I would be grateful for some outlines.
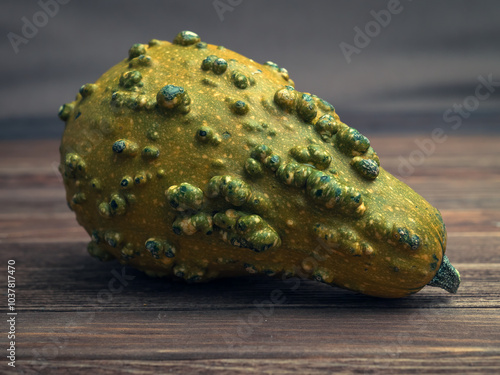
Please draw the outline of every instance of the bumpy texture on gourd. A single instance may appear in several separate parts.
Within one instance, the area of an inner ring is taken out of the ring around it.
[[[297,91],[286,70],[271,62],[262,65],[220,46],[206,44],[194,33],[185,31],[178,34],[172,43],[157,40],[131,46],[128,57],[112,68],[94,83],[82,86],[74,101],[61,107],[58,116],[67,123],[61,146],[61,167],[69,205],[92,239],[87,248],[90,254],[103,260],[116,258],[151,275],[177,277],[193,282],[256,273],[286,277],[306,277],[373,296],[402,297],[417,292],[428,283],[456,293],[461,278],[445,256],[446,230],[439,211],[403,183],[384,171],[367,138],[341,121],[332,105],[312,94]]]

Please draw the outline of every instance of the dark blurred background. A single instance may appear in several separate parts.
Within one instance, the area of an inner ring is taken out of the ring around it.
[[[454,123],[450,116],[461,116],[461,126],[454,133],[498,131],[500,114],[500,1],[407,1],[340,1],[242,0],[138,1],[124,0],[104,1],[50,0],[32,1],[2,0],[0,6],[2,78],[0,88],[0,139],[59,137],[64,125],[57,118],[58,107],[72,99],[82,84],[95,81],[102,73],[125,57],[130,46],[136,42],[146,43],[153,38],[171,41],[180,30],[190,30],[199,34],[203,41],[224,46],[262,63],[270,60],[288,69],[299,90],[314,93],[333,104],[344,122],[368,134],[379,131],[427,132],[438,126],[449,129]],[[476,89],[483,80],[492,81],[489,87],[483,86],[478,96]]]

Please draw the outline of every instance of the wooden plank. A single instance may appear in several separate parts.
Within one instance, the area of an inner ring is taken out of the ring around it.
[[[52,373],[54,366],[68,371],[70,361],[82,368],[80,361],[93,362],[98,370],[101,366],[119,374],[123,367],[113,368],[112,363],[157,362],[166,361],[167,366],[162,373],[171,366],[180,366],[179,362],[195,361],[203,365],[206,372],[216,371],[215,363],[231,359],[234,364],[240,366],[241,373],[261,373],[282,363],[287,371],[312,368],[318,371],[333,371],[342,362],[345,370],[357,368],[370,373],[390,366],[395,373],[412,367],[433,373],[439,371],[477,367],[484,371],[498,369],[500,354],[499,320],[497,314],[491,309],[474,310],[469,308],[461,309],[359,309],[354,312],[348,309],[324,308],[286,310],[276,309],[265,314],[253,309],[219,311],[219,310],[123,312],[97,312],[93,315],[71,315],[64,321],[58,313],[25,313],[18,325],[32,321],[33,329],[23,335],[24,347],[19,347],[19,356],[26,360],[21,362],[21,367],[36,368],[46,362]],[[241,365],[254,363],[246,368]]]
[[[356,310],[357,319],[352,319],[352,312],[347,309],[323,308],[312,310],[295,310],[292,317],[287,310],[279,309],[258,312],[254,309],[228,310],[223,318],[218,310],[198,311],[160,311],[138,312],[128,311],[121,313],[123,319],[117,319],[115,312],[82,313],[62,322],[58,313],[25,313],[19,324],[33,321],[36,325],[32,332],[24,334],[25,340],[38,349],[53,342],[51,335],[68,345],[76,345],[82,349],[75,357],[99,359],[117,359],[122,358],[159,360],[164,359],[257,358],[295,357],[300,358],[333,355],[352,357],[359,355],[380,355],[399,350],[409,355],[410,347],[417,353],[429,353],[429,358],[457,350],[465,352],[480,349],[499,355],[500,338],[498,334],[499,322],[491,308],[477,312],[473,309],[392,309],[388,308],[375,311],[369,308]],[[457,331],[467,336],[467,341],[457,339]],[[63,349],[58,358],[62,360],[69,358]],[[28,357],[31,353],[22,348],[20,356]],[[228,355],[228,351],[241,348],[239,353]],[[141,349],[137,344],[147,342],[149,347]],[[113,339],[113,347],[105,345],[109,338]],[[213,327],[222,324],[218,331]],[[129,339],[133,334],[135,340]]]
[[[487,357],[474,351],[457,351],[447,354],[440,353],[432,358],[426,355],[412,354],[407,357],[378,356],[374,355],[370,357],[363,355],[348,357],[331,356],[300,359],[293,358],[273,359],[263,358],[255,359],[229,358],[209,360],[194,360],[190,359],[172,360],[105,360],[55,361],[50,363],[50,374],[63,375],[70,373],[76,375],[94,373],[107,375],[122,374],[158,374],[162,373],[204,375],[209,374],[234,375],[249,374],[271,374],[284,375],[301,373],[314,375],[321,374],[417,374],[460,374],[464,373],[475,374],[498,374],[499,355],[492,354]],[[28,365],[21,367],[26,375],[39,374],[38,369],[42,368],[43,362],[30,361]]]

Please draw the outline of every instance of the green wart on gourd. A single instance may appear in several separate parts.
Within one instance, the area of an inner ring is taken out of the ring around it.
[[[205,43],[194,32],[182,31],[171,43],[154,39],[147,44],[133,44],[127,56],[95,82],[83,85],[74,101],[60,107],[59,116],[66,124],[61,146],[61,166],[68,204],[91,237],[88,252],[101,260],[116,259],[153,275],[184,279],[193,282],[258,273],[283,277],[300,276],[370,295],[391,298],[407,296],[430,284],[456,293],[461,278],[446,256],[446,230],[439,211],[408,187],[385,171],[368,138],[355,129],[342,122],[331,104],[311,93],[297,91],[287,70],[272,62],[260,64],[228,49]]]

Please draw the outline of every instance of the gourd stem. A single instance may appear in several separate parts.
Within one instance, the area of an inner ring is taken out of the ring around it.
[[[438,271],[432,280],[428,284],[428,285],[441,288],[451,293],[456,293],[460,284],[461,279],[460,274],[456,268],[452,265],[446,255],[442,257],[443,259],[442,263]]]

